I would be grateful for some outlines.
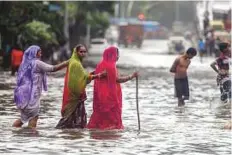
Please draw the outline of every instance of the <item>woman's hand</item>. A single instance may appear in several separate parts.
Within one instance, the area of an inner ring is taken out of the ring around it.
[[[97,74],[92,75],[92,80],[97,79],[103,78],[107,76],[107,73],[105,69],[104,71]],[[90,73],[90,75],[91,75],[91,74]]]
[[[68,66],[69,64],[69,60],[68,60],[66,61],[65,61],[59,64],[54,66],[54,68],[53,72],[55,72],[64,68]]]
[[[107,76],[107,73],[105,69],[103,72],[99,73],[99,78],[103,78]]]
[[[132,77],[132,79],[139,76],[139,73],[138,72],[134,72],[131,77]]]
[[[95,73],[95,71],[90,72],[91,75],[94,75]]]

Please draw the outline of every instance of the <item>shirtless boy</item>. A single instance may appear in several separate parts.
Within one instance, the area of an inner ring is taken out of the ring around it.
[[[184,106],[185,104],[184,100],[188,100],[189,98],[189,87],[188,83],[187,70],[189,65],[191,61],[189,60],[191,59],[195,56],[197,52],[195,48],[189,48],[184,54],[178,57],[177,57],[172,66],[170,69],[170,72],[175,74],[174,76],[175,94],[178,99],[178,106]]]

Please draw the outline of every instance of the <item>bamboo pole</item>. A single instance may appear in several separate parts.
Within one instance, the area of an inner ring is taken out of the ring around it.
[[[136,77],[136,106],[137,110],[138,124],[138,129],[140,132],[140,120],[139,109],[138,96],[138,77]]]

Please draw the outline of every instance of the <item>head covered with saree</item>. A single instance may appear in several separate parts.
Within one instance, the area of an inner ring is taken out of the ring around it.
[[[117,79],[118,73],[116,66],[116,63],[118,59],[118,48],[113,46],[109,46],[111,47],[106,48],[103,54],[103,56],[102,60],[97,66],[95,70],[96,74],[106,70],[107,74],[107,78],[97,79],[94,82],[94,86],[93,107],[93,113],[91,117],[87,127],[91,129],[93,128],[104,129],[122,129],[123,127],[121,116],[122,110],[122,96],[121,87],[119,83],[117,83]]]
[[[78,45],[73,49],[73,53],[69,62],[68,68],[66,72],[64,88],[63,97],[62,109],[61,110],[63,116],[65,117],[69,117],[71,114],[76,108],[76,107],[78,104],[81,96],[85,91],[86,86],[89,81],[91,77],[89,73],[85,71],[85,70],[82,65],[80,55],[79,57],[78,53],[81,47],[84,47],[82,44]]]
[[[120,101],[121,103],[121,89],[120,84],[116,82],[118,74],[117,68],[116,67],[116,63],[118,59],[118,48],[113,46],[109,46],[111,47],[106,48],[103,54],[103,56],[102,60],[97,66],[95,72],[98,73],[102,72],[102,71],[106,70],[107,74],[107,78],[102,79],[94,81],[94,102],[99,103],[97,102],[101,103],[101,105],[97,105],[104,111],[106,111],[115,106],[119,104]]]
[[[22,108],[23,107],[29,102],[31,97],[32,81],[32,75],[35,68],[35,60],[37,60],[38,59],[37,54],[41,49],[39,46],[33,45],[29,47],[24,53],[22,62],[19,68],[19,70],[17,76],[17,84],[14,93],[14,99],[16,104],[18,108]],[[47,90],[47,84],[46,77],[46,73],[44,73],[43,80],[43,86],[44,90]],[[26,86],[25,83],[23,81],[25,80],[25,78],[27,82]],[[24,93],[27,92],[29,93]]]
[[[101,60],[115,65],[116,61],[117,62],[119,54],[118,48],[113,46],[109,46],[111,47],[106,48],[103,54],[103,60]]]

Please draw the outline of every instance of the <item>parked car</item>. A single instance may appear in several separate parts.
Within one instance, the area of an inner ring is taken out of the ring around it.
[[[104,38],[93,38],[92,40],[91,38],[90,46],[89,51],[90,49],[89,54],[91,54],[96,53],[94,54],[98,53],[102,53],[104,49],[108,46],[107,40]]]

